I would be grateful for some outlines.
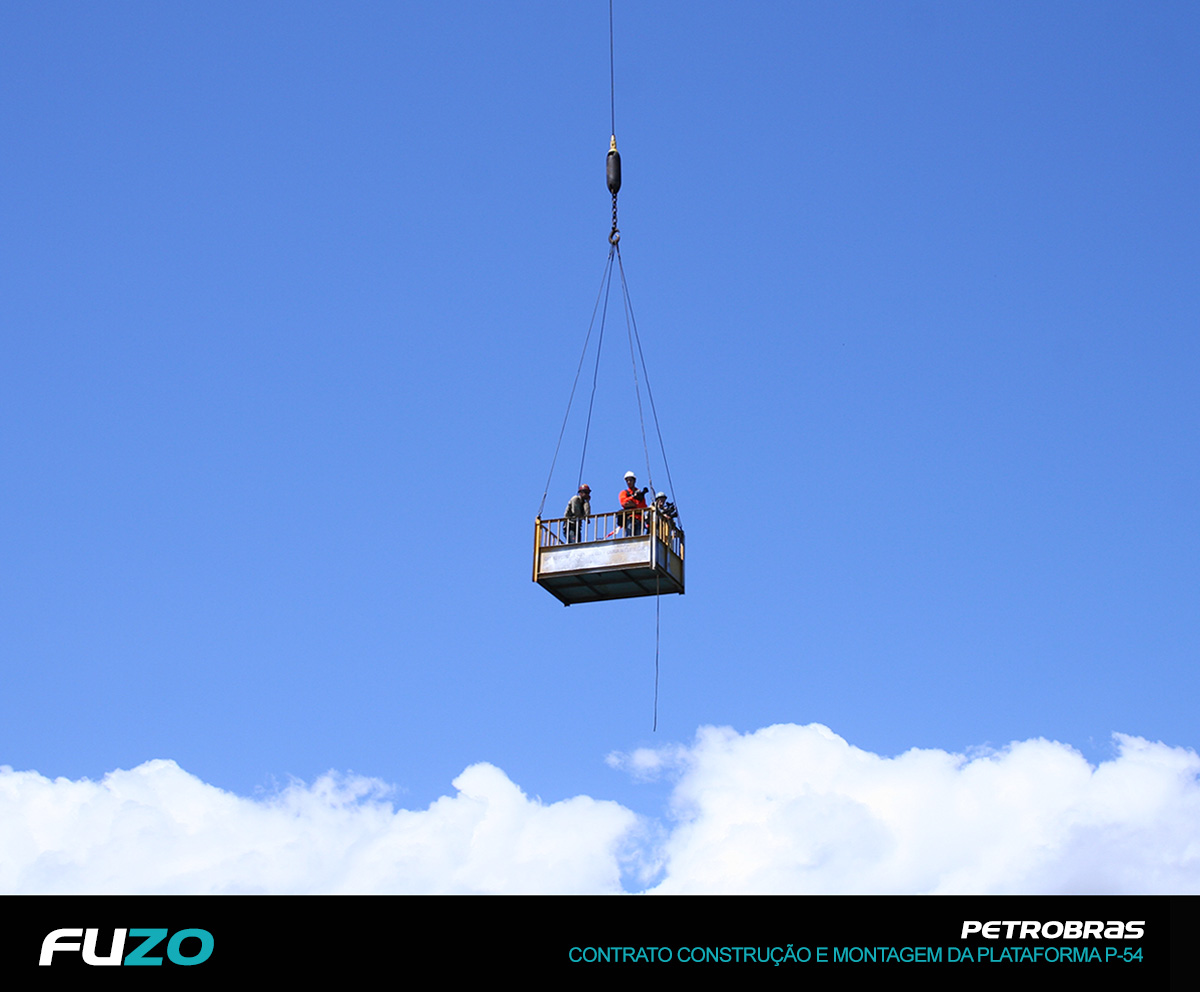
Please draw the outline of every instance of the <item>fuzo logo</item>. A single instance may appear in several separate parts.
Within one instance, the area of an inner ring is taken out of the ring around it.
[[[98,928],[62,928],[51,931],[42,941],[39,966],[52,965],[55,952],[82,952],[83,962],[93,966],[161,966],[164,958],[148,954],[157,948],[168,935],[168,928],[137,929],[115,928],[108,955],[97,955]],[[190,928],[177,931],[166,942],[166,957],[172,964],[184,966],[198,965],[208,960],[213,951],[214,938],[206,929]],[[127,936],[147,938],[127,954],[124,950]],[[79,941],[70,939],[83,937],[82,946]]]

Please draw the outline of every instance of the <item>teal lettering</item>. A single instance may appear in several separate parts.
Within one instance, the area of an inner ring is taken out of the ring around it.
[[[209,931],[196,928],[191,928],[178,931],[173,935],[168,943],[167,954],[169,960],[178,965],[188,966],[200,964],[207,960],[211,956],[214,945],[214,939]],[[197,954],[189,956],[182,954],[181,949],[182,942],[190,937],[200,940],[201,947]]]
[[[132,937],[144,937],[149,938],[124,957],[123,965],[157,966],[162,964],[162,957],[146,957],[147,952],[157,946],[167,936],[167,929],[150,928],[152,929],[130,929],[128,934]]]

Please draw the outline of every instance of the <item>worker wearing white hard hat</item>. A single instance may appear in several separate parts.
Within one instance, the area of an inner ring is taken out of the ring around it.
[[[648,486],[638,490],[636,483],[636,474],[632,471],[628,471],[624,477],[626,487],[619,495],[619,501],[623,510],[630,511],[622,515],[622,527],[625,536],[640,536],[642,532],[643,514],[639,511],[647,508],[645,497],[649,490]]]
[[[660,491],[656,493],[654,503],[654,508],[660,516],[673,523],[678,513],[677,508],[674,503],[669,502],[665,493]]]

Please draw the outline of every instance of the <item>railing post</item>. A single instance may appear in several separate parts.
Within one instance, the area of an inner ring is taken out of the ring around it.
[[[540,516],[535,519],[535,544],[533,574],[533,581],[537,582],[539,577],[540,567],[541,535],[541,526],[542,522]]]

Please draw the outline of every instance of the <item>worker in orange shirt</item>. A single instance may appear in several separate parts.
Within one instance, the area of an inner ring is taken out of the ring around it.
[[[643,529],[643,514],[639,511],[647,508],[645,497],[650,487],[638,489],[636,485],[636,474],[630,470],[624,476],[626,487],[619,495],[620,504],[623,510],[631,511],[624,515],[622,526],[625,536],[641,536]]]

